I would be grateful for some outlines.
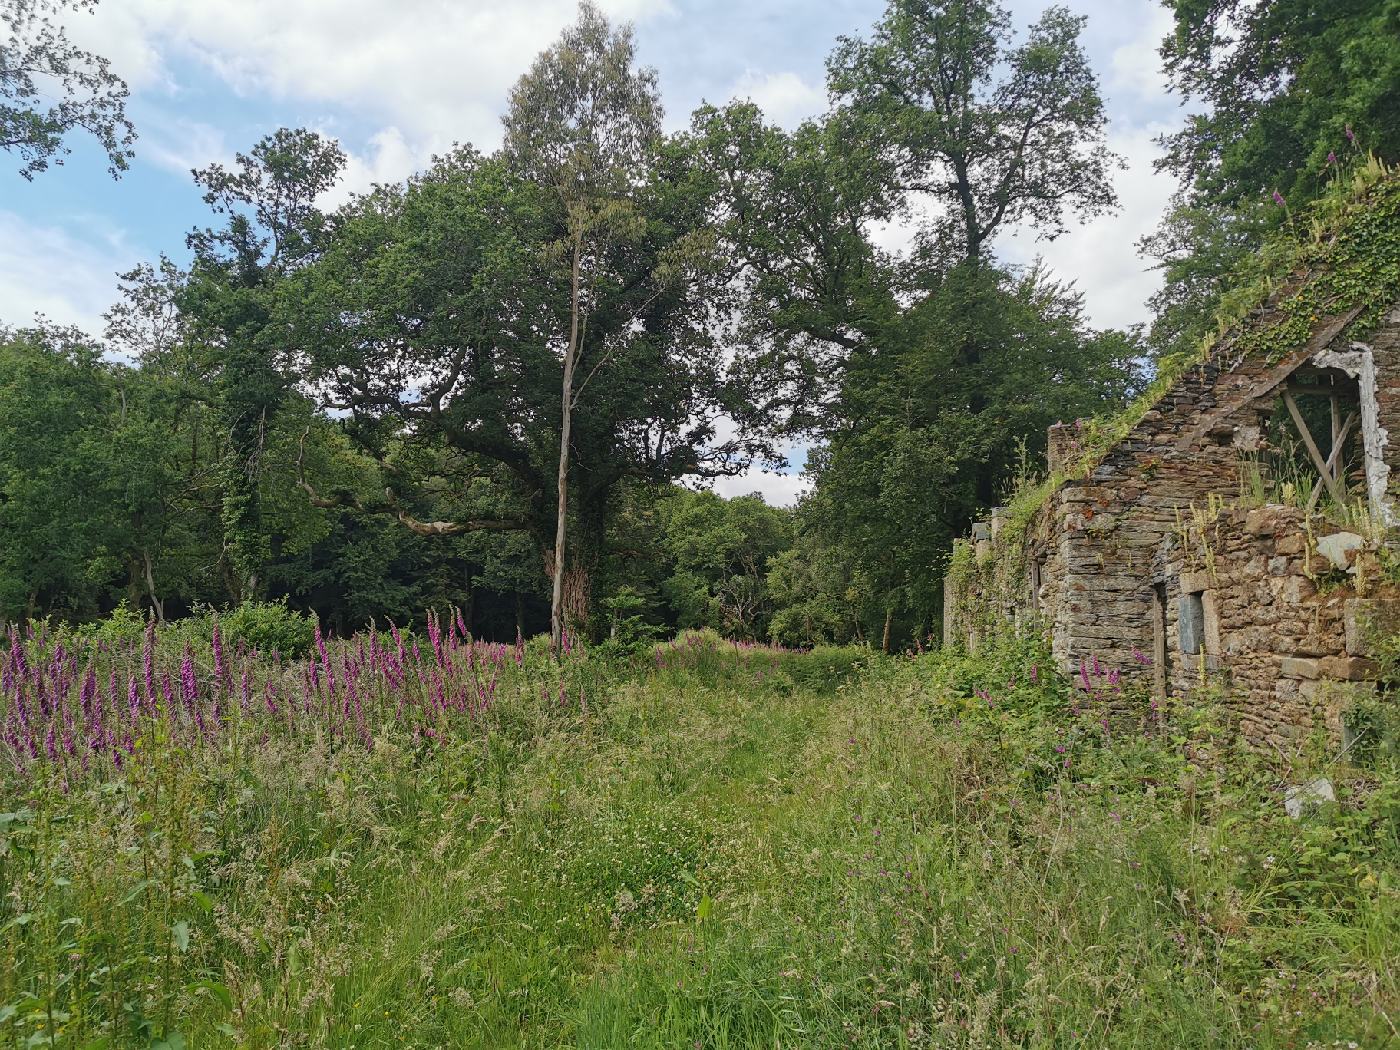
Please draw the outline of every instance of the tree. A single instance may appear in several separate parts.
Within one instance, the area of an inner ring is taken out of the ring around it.
[[[664,544],[660,560],[668,564],[670,574],[661,585],[681,627],[712,627],[732,637],[755,639],[765,637],[772,607],[766,579],[774,560],[792,544],[791,512],[768,506],[757,493],[726,500],[712,492],[675,489],[660,503],[658,521]]]
[[[558,454],[556,531],[552,557],[551,633],[555,653],[561,652],[564,626],[564,589],[572,416],[576,403],[575,370],[610,240],[632,240],[644,227],[633,205],[632,191],[644,182],[660,138],[661,108],[654,69],[633,70],[634,46],[630,26],[614,31],[597,7],[581,3],[577,24],[565,30],[557,44],[540,55],[513,89],[505,122],[504,156],[515,171],[545,189],[550,208],[562,222],[564,236],[557,249],[565,263],[569,299],[567,336],[562,337],[561,417]],[[611,351],[605,347],[596,372]]]
[[[644,164],[626,161],[627,184],[590,173],[589,194],[572,201],[557,185],[534,177],[571,152],[553,147],[573,117],[539,118],[547,131],[527,139],[523,122],[495,157],[462,147],[401,187],[382,187],[342,212],[324,256],[286,283],[279,323],[297,348],[310,384],[325,406],[342,414],[345,433],[381,466],[387,483],[375,500],[329,491],[308,475],[317,499],[397,516],[412,528],[443,537],[482,531],[524,531],[536,545],[552,586],[562,566],[559,623],[586,624],[594,577],[618,494],[627,483],[663,484],[688,475],[710,476],[740,472],[755,458],[773,458],[772,442],[728,362],[714,318],[727,290],[710,260],[708,184],[683,143],[665,139],[648,143]],[[622,36],[594,26],[613,61],[631,63]],[[732,437],[719,435],[724,416],[742,416],[757,423]],[[568,531],[564,559],[556,558],[561,519]],[[424,518],[430,506],[443,516]]]
[[[190,496],[164,379],[104,360],[96,345],[74,330],[46,329],[0,335],[0,529],[7,541],[0,555],[0,616],[31,615],[52,611],[81,617],[100,612],[122,589],[134,605],[147,603],[163,619],[167,596],[187,592],[188,564],[178,564],[183,554],[199,542],[201,520]]]
[[[827,63],[831,95],[847,107],[847,123],[860,148],[869,149],[886,162],[892,184],[904,193],[926,193],[947,210],[931,222],[928,234],[974,263],[982,257],[996,232],[1006,224],[1024,223],[1048,240],[1065,231],[1066,216],[1090,217],[1117,204],[1109,175],[1118,160],[1104,145],[1105,115],[1096,80],[1078,38],[1086,20],[1052,6],[1029,29],[1024,41],[1013,46],[1006,9],[988,0],[892,0],[870,41],[843,37]]]
[[[816,488],[800,509],[803,557],[792,556],[780,577],[782,600],[773,627],[785,637],[876,636],[888,647],[896,635],[921,634],[937,616],[942,564],[951,543],[978,511],[1002,496],[1001,481],[1023,449],[1043,449],[1046,426],[1057,419],[1109,410],[1134,388],[1136,344],[1127,334],[1090,332],[1078,296],[1037,267],[1012,273],[994,262],[995,236],[1010,223],[1026,224],[1047,239],[1061,234],[1070,218],[1096,214],[1114,205],[1102,100],[1078,39],[1083,21],[1051,7],[1016,44],[1002,8],[980,0],[895,0],[869,40],[842,39],[827,64],[835,111],[790,133],[766,124],[751,103],[697,111],[688,141],[713,181],[714,216],[743,299],[737,333],[752,397],[783,408],[789,428],[818,438],[807,459]],[[892,256],[871,239],[874,225],[911,216],[929,195],[937,206],[907,253]],[[841,572],[816,571],[811,558],[839,557]]]
[[[29,180],[71,152],[64,141],[72,131],[83,130],[95,137],[107,155],[111,174],[116,178],[128,168],[136,133],[124,110],[129,87],[112,71],[108,59],[74,46],[57,20],[65,7],[79,12],[95,8],[97,0],[0,0],[0,125],[0,148],[19,154],[21,175]]]
[[[237,597],[257,597],[260,568],[268,556],[259,480],[271,425],[292,383],[281,332],[268,329],[277,284],[315,259],[328,238],[326,218],[315,205],[318,198],[337,181],[346,159],[337,144],[309,131],[282,129],[258,142],[248,154],[237,154],[234,171],[215,164],[195,174],[207,204],[228,220],[221,229],[195,230],[187,239],[195,260],[176,300],[188,323],[190,337],[207,350],[227,443],[222,472],[222,522],[225,547]]]
[[[711,218],[729,261],[727,286],[737,292],[730,333],[752,412],[784,419],[792,432],[820,429],[850,360],[877,352],[901,322],[901,298],[924,294],[904,278],[899,265],[870,241],[870,227],[893,216],[901,201],[878,158],[865,150],[851,149],[843,124],[831,120],[806,122],[792,134],[766,123],[753,103],[734,103],[722,109],[705,106],[696,111],[686,144],[704,177]],[[746,415],[737,422],[752,425]]]
[[[1400,4],[1392,0],[1336,0],[1322,5],[1304,0],[1273,0],[1269,2],[1166,0],[1175,21],[1161,48],[1165,69],[1182,102],[1199,106],[1178,131],[1161,137],[1164,153],[1157,166],[1177,176],[1179,190],[1160,228],[1140,245],[1164,272],[1163,288],[1151,301],[1156,315],[1150,338],[1157,354],[1194,350],[1202,337],[1214,331],[1214,314],[1221,293],[1237,281],[1269,234],[1318,195],[1353,160],[1371,151],[1392,161],[1400,156]]]
[[[1297,0],[1254,3],[1243,0],[1166,0],[1174,26],[1160,48],[1165,70],[1183,101],[1203,103],[1204,112],[1189,115],[1182,129],[1161,139],[1167,152],[1158,165],[1178,176],[1194,202],[1233,206],[1278,191],[1297,207],[1316,196],[1332,175],[1336,160],[1352,149],[1370,150],[1392,159],[1400,155],[1400,5],[1393,0],[1334,0],[1326,4]]]

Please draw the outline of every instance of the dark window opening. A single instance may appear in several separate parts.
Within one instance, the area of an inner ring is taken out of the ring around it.
[[[1204,628],[1204,608],[1203,597],[1201,593],[1182,594],[1178,604],[1178,646],[1184,655],[1198,655],[1202,652]]]
[[[1281,389],[1265,425],[1264,467],[1271,491],[1267,494],[1272,501],[1301,506],[1311,511],[1320,504],[1342,505],[1359,492],[1364,492],[1364,444],[1361,425],[1359,385],[1355,379],[1335,369],[1307,367],[1295,372]]]
[[[1153,586],[1153,641],[1152,664],[1155,694],[1165,699],[1168,695],[1169,685],[1167,637],[1167,605],[1166,584],[1160,583]]]

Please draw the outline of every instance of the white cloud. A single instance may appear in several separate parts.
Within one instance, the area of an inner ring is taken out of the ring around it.
[[[200,169],[217,162],[227,166],[233,163],[233,151],[227,146],[224,133],[211,124],[158,112],[153,120],[143,121],[139,157],[182,176],[188,176],[193,169]]]
[[[760,74],[748,69],[734,84],[726,95],[739,99],[747,99],[758,105],[768,119],[784,127],[794,128],[805,119],[816,116],[826,109],[827,101],[824,91],[819,87],[809,84],[794,72],[783,72]]]
[[[737,476],[717,479],[713,487],[718,494],[727,498],[732,498],[757,492],[762,495],[767,503],[774,506],[789,507],[794,506],[800,497],[810,491],[811,482],[808,476],[801,474],[785,474],[766,472],[754,469]]]
[[[1173,27],[1173,17],[1165,6],[1153,6],[1144,20],[1139,35],[1115,49],[1111,54],[1106,84],[1110,97],[1120,100],[1124,93],[1152,103],[1160,102],[1168,92],[1168,85],[1161,67],[1162,63],[1158,50],[1163,39],[1171,34]]]
[[[499,118],[509,86],[576,15],[574,0],[516,0],[510,3],[464,3],[445,0],[243,0],[126,0],[103,5],[81,30],[85,38],[99,39],[118,71],[140,86],[163,82],[175,58],[192,59],[215,72],[240,94],[340,104],[375,122],[398,128],[408,140],[469,141],[489,149],[499,140]],[[643,19],[670,11],[669,0],[605,0],[600,6],[617,19]]]
[[[148,32],[138,4],[110,2],[88,10],[68,8],[64,13],[64,26],[71,40],[78,46],[107,58],[114,73],[124,79],[133,91],[158,90],[167,93],[173,92],[176,86],[160,53],[159,41]]]
[[[411,147],[398,127],[389,126],[370,137],[368,153],[359,153],[346,149],[347,163],[340,182],[331,190],[319,199],[320,207],[333,209],[347,202],[352,195],[367,192],[375,185],[402,182],[415,172],[426,166],[434,150],[444,147]]]
[[[1061,279],[1073,279],[1085,297],[1086,313],[1097,328],[1124,327],[1151,319],[1145,302],[1161,285],[1161,275],[1137,254],[1137,240],[1155,229],[1176,186],[1171,176],[1154,170],[1152,164],[1160,151],[1153,140],[1166,126],[1150,126],[1110,135],[1109,146],[1125,157],[1128,167],[1114,178],[1122,210],[1079,225],[1053,242],[1037,242],[1027,230],[1016,231],[1016,238],[1002,241],[1002,254],[1013,261],[1029,262],[1038,254]]]
[[[37,313],[58,324],[77,326],[94,335],[103,331],[101,316],[116,298],[117,284],[115,274],[133,267],[141,254],[126,243],[120,231],[107,231],[105,235],[97,235],[102,223],[95,221],[80,239],[59,228],[33,224],[15,212],[0,210],[0,321],[17,327],[32,323]]]

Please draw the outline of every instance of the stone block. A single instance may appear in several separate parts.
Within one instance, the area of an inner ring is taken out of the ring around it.
[[[1278,595],[1279,599],[1290,604],[1300,603],[1316,595],[1316,588],[1312,581],[1303,576],[1285,577]]]
[[[1365,545],[1365,539],[1356,533],[1343,531],[1321,537],[1317,542],[1316,547],[1318,554],[1327,559],[1335,569],[1346,571],[1350,569],[1358,551]]]
[[[1285,810],[1290,818],[1299,819],[1308,811],[1329,802],[1336,802],[1336,795],[1331,781],[1325,777],[1320,777],[1306,784],[1289,787],[1285,794]]]
[[[1204,605],[1199,593],[1186,593],[1178,603],[1178,615],[1177,632],[1179,648],[1183,654],[1195,655],[1203,650],[1205,627]]]
[[[1300,534],[1290,534],[1282,537],[1275,542],[1275,552],[1281,555],[1297,555],[1303,553],[1306,547],[1306,538]]]
[[[1379,677],[1379,665],[1374,661],[1363,657],[1345,656],[1327,656],[1318,661],[1322,676],[1331,679],[1343,681],[1369,681]]]
[[[1179,579],[1179,587],[1183,594],[1199,593],[1208,589],[1213,585],[1210,573],[1204,569],[1195,571],[1181,572]]]
[[[1343,608],[1343,619],[1346,650],[1351,656],[1374,656],[1371,638],[1373,631],[1393,632],[1400,623],[1400,601],[1392,599],[1370,599],[1352,598],[1345,601]]]
[[[1272,535],[1279,531],[1282,523],[1280,512],[1286,509],[1272,505],[1252,509],[1246,514],[1242,530],[1247,534],[1253,536],[1261,536]]]
[[[1321,675],[1321,668],[1318,660],[1300,658],[1296,657],[1284,657],[1280,663],[1279,672],[1281,678],[1315,680]]]

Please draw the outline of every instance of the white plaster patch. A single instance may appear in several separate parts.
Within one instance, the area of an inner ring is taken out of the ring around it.
[[[1387,431],[1380,425],[1377,395],[1377,380],[1372,349],[1367,343],[1353,342],[1349,351],[1322,350],[1311,358],[1317,366],[1335,368],[1358,380],[1368,494],[1372,510],[1387,527],[1397,524],[1396,514],[1386,497],[1390,470],[1383,453],[1389,442]]]

